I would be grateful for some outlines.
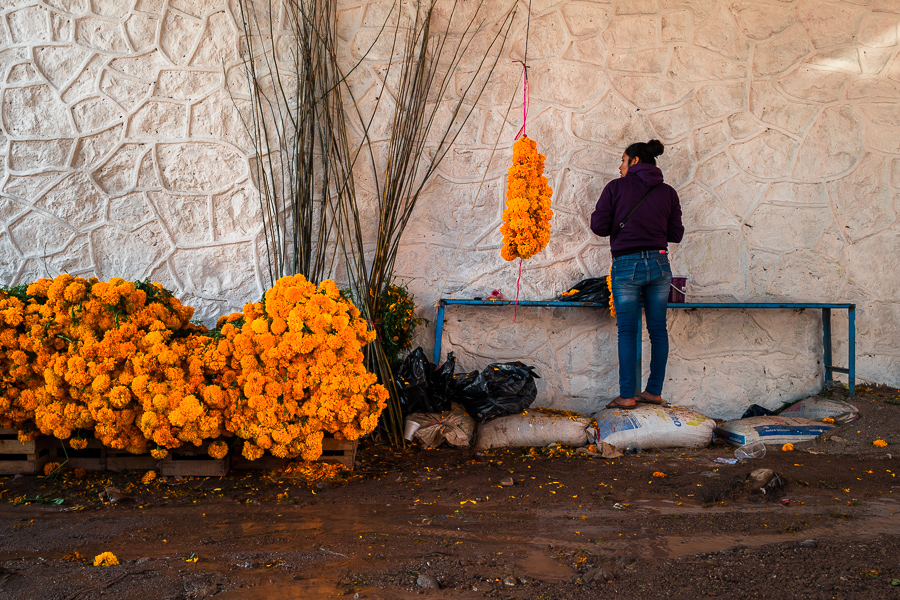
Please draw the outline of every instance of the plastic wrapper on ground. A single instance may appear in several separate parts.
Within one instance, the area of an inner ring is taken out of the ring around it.
[[[631,410],[608,409],[602,410],[592,415],[597,422],[596,437],[601,441],[611,444],[621,451],[629,446],[643,449],[684,448],[699,448],[707,446],[711,442],[716,424],[714,420],[701,413],[683,408],[645,405],[640,405],[636,408]]]
[[[799,443],[812,440],[833,428],[833,425],[815,420],[779,415],[777,416],[768,416],[752,417],[724,423],[715,429],[716,435],[735,445],[742,446],[758,441],[768,445],[781,445],[787,443]]]
[[[426,448],[435,448],[439,446],[445,441],[452,446],[464,448],[470,447],[475,430],[475,422],[460,405],[453,404],[451,410],[437,413],[413,413],[407,417],[406,422],[415,422],[419,424],[419,428],[415,432],[413,438]]]
[[[590,418],[585,416],[545,415],[538,411],[530,411],[526,413],[500,417],[478,425],[476,439],[476,448],[481,449],[512,447],[546,446],[554,443],[565,446],[584,446],[587,442],[586,428],[590,425]]]

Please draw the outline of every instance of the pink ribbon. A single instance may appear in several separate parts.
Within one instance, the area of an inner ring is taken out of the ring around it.
[[[527,65],[522,61],[513,61],[520,64],[523,66],[523,125],[515,137],[515,141],[525,134],[529,99],[527,71]]]

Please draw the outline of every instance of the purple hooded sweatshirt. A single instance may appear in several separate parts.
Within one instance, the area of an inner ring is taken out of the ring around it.
[[[683,237],[682,212],[678,195],[672,187],[664,183],[661,170],[655,165],[644,163],[637,163],[629,167],[625,176],[610,181],[603,190],[591,218],[591,229],[597,236],[607,237],[629,213],[652,186],[656,186],[619,232],[611,247],[612,256],[616,257],[646,250],[667,250],[668,243],[679,243]]]

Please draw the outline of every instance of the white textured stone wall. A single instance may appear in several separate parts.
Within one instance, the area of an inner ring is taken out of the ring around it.
[[[659,137],[668,147],[659,164],[682,198],[687,235],[671,252],[676,272],[690,277],[689,296],[695,300],[848,301],[858,303],[858,374],[862,379],[900,385],[900,275],[900,42],[900,0],[533,0],[528,54],[531,94],[528,133],[546,156],[556,212],[550,246],[524,265],[521,298],[550,298],[582,277],[607,273],[609,246],[588,231],[588,218],[601,189],[616,173],[621,152],[628,143]],[[172,288],[208,320],[259,296],[265,283],[257,200],[249,174],[249,147],[228,89],[240,92],[239,27],[227,0],[0,0],[0,154],[0,283],[18,283],[61,272],[100,277],[152,278]],[[507,49],[488,90],[424,196],[403,244],[398,269],[432,323],[420,339],[430,349],[436,297],[485,295],[495,288],[514,296],[517,266],[499,258],[505,167],[521,116],[521,59],[524,51],[527,1],[521,1]],[[820,379],[821,326],[816,313],[707,311],[670,314],[672,351],[665,396],[718,417],[736,416],[752,401],[772,407],[816,390]],[[515,325],[510,310],[449,309],[443,347],[455,351],[462,369],[480,368],[494,360],[520,359],[538,367],[542,404],[586,410],[618,392],[614,322],[600,311],[521,308]],[[339,28],[349,65],[370,45],[391,2],[343,0]],[[378,44],[355,73],[353,88],[362,105],[380,94],[388,49]],[[488,28],[511,4],[487,0]],[[843,313],[836,315],[836,337],[847,335]],[[837,345],[837,364],[846,364],[846,345]],[[510,98],[515,98],[508,122],[501,128]],[[475,197],[490,160],[485,186]],[[498,154],[490,157],[499,132]]]

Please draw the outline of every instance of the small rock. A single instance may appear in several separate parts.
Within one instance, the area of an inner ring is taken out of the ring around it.
[[[508,487],[513,486],[515,483],[512,477],[506,477],[499,482],[501,486]]]
[[[832,435],[829,439],[829,440],[834,442],[843,443],[847,441],[846,439],[841,437],[837,435]]]
[[[747,479],[747,486],[753,491],[758,493],[767,494],[784,487],[778,474],[771,469],[755,469]]]
[[[104,498],[113,504],[134,500],[131,496],[124,495],[115,487],[108,487],[98,495],[102,501]]]
[[[138,565],[143,564],[152,560],[148,557],[143,557],[136,560],[134,563]]]
[[[605,570],[599,567],[590,570],[586,572],[582,579],[586,583],[591,584],[600,583],[604,583],[612,579],[611,575]]]
[[[757,469],[751,472],[748,478],[748,485],[753,489],[759,489],[764,487],[775,476],[775,472],[771,469],[761,468],[762,469]]]
[[[322,490],[327,490],[331,488],[331,484],[323,481],[324,482],[318,482],[316,485],[317,489]]]
[[[801,547],[810,548],[816,548],[818,544],[816,540],[814,539],[807,539],[802,541],[797,544]]]
[[[506,575],[508,576],[503,577],[502,581],[505,586],[510,587],[514,587],[517,583],[516,577],[515,577],[511,575]]]
[[[425,589],[439,589],[440,585],[437,579],[430,575],[424,574],[420,574],[417,579],[417,587]]]
[[[629,556],[621,556],[616,559],[616,561],[620,566],[625,567],[632,564],[636,562],[636,558]]]
[[[528,577],[519,577],[518,581],[520,585],[531,585],[532,583],[532,579]]]

